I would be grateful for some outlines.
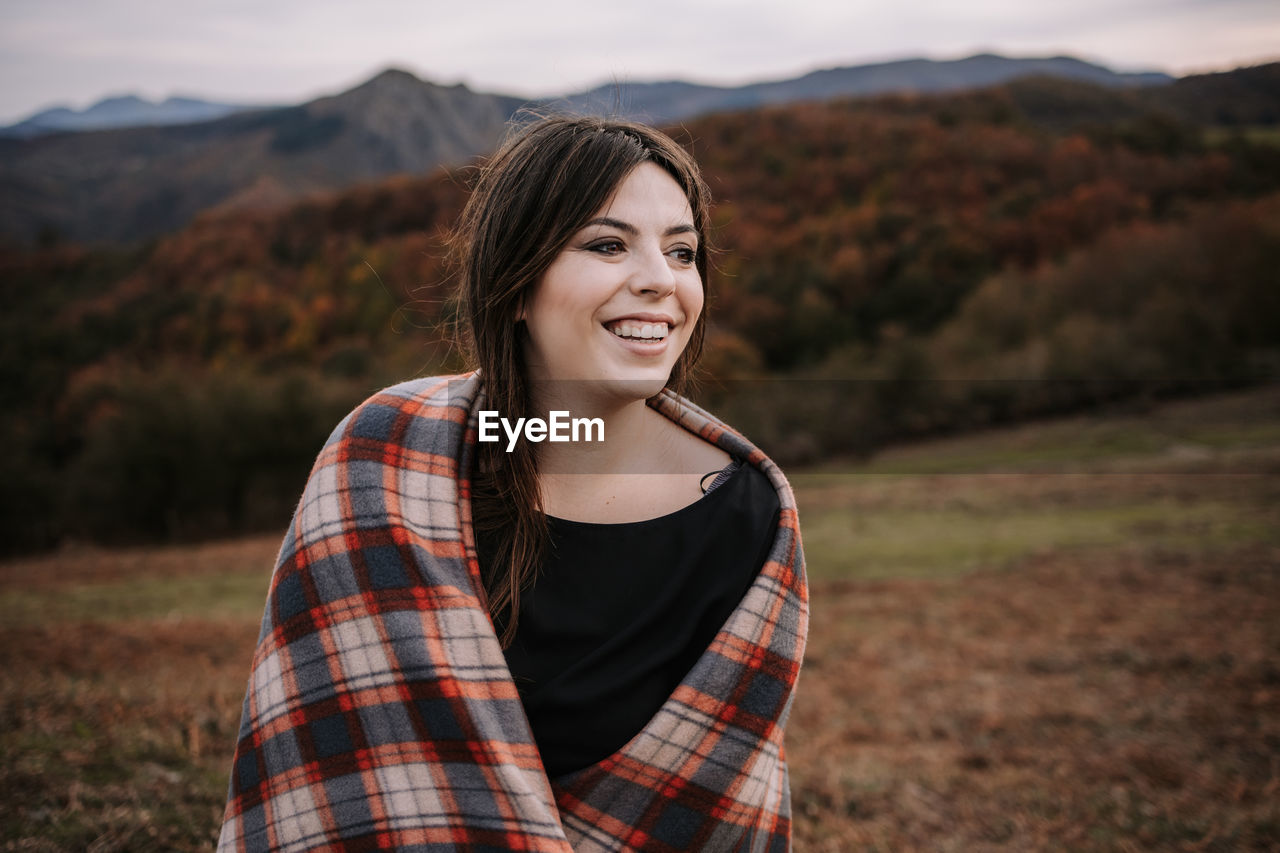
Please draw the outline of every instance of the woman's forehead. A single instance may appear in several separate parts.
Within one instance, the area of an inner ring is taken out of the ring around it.
[[[640,164],[624,178],[596,216],[623,221],[638,226],[644,225],[665,230],[676,225],[693,224],[693,215],[689,200],[680,185],[666,170],[655,164],[646,162]]]

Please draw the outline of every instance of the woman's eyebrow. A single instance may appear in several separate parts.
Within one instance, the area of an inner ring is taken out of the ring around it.
[[[631,235],[639,235],[639,229],[627,222],[609,217],[597,217],[585,223],[584,227],[596,225],[601,225],[615,228]],[[665,230],[664,237],[680,233],[696,233],[694,226],[687,223],[681,223]]]
[[[634,226],[626,222],[608,217],[597,217],[586,223],[584,227],[595,225],[601,225],[614,228],[636,236],[639,232],[638,229]]]

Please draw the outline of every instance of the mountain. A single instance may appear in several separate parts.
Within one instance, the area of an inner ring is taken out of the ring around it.
[[[684,125],[715,197],[716,262],[708,283],[717,305],[706,358],[708,396],[761,441],[797,459],[868,452],[889,437],[962,429],[1007,420],[1277,377],[1280,365],[1280,151],[1273,132],[1223,133],[1195,123],[1150,121],[1135,96],[1176,88],[1117,90],[1047,76],[958,93],[845,98],[707,115]],[[455,278],[444,240],[467,198],[465,172],[439,170],[370,183],[269,209],[214,212],[147,245],[125,249],[56,245],[33,251],[0,251],[0,429],[7,451],[0,459],[0,550],[49,545],[61,538],[199,535],[245,530],[293,510],[297,487],[330,425],[370,390],[399,377],[462,369],[452,329]],[[394,77],[294,114],[293,126],[266,114],[265,141],[249,134],[242,145],[351,156],[333,116],[354,116],[389,139],[424,92],[415,81]],[[1187,85],[1254,93],[1254,85],[1222,79]],[[768,383],[771,405],[761,405],[759,378],[806,378]]]
[[[443,164],[458,164],[495,147],[520,99],[472,92],[464,86],[444,87],[425,82],[404,71],[388,70],[350,91],[291,107],[259,110],[194,124],[51,135],[27,140],[0,139],[0,233],[26,243],[42,235],[81,241],[129,242],[175,230],[209,208],[269,206],[304,196],[398,173],[422,173]]]
[[[836,97],[862,96],[892,92],[941,92],[990,86],[1027,76],[1051,76],[1109,87],[1151,86],[1169,83],[1173,78],[1161,73],[1120,73],[1070,57],[1030,58],[1009,58],[987,53],[956,60],[907,59],[886,63],[818,70],[797,78],[732,87],[706,86],[679,81],[609,84],[552,101],[551,105],[581,112],[619,114],[663,125],[701,114],[807,100],[824,100]]]
[[[1240,68],[1231,71],[1189,76],[1152,92],[1169,108],[1187,120],[1202,124],[1224,126],[1275,125],[1280,123],[1280,62]]]
[[[132,95],[124,95],[104,99],[79,112],[66,107],[57,107],[41,111],[16,124],[0,129],[0,137],[30,138],[56,132],[97,130],[123,127],[171,125],[207,121],[259,107],[212,102],[188,97],[172,97],[158,103]]]
[[[421,174],[443,165],[458,165],[492,150],[506,131],[508,120],[527,102],[517,97],[474,92],[463,86],[438,86],[394,68],[349,91],[296,106],[253,110],[193,124],[53,134],[30,139],[0,138],[0,241],[27,244],[41,240],[128,243],[175,231],[204,210],[272,207],[312,193],[332,191],[399,173]],[[531,104],[535,108],[630,114],[664,125],[698,114],[748,109],[765,104],[900,92],[927,93],[902,96],[903,109],[933,109],[908,102],[1001,84],[1024,118],[1056,130],[1123,120],[1138,123],[1123,133],[1144,135],[1157,147],[1199,125],[1275,125],[1280,114],[1280,64],[1176,80],[1157,74],[1121,74],[1071,58],[1018,59],[981,55],[945,63],[922,59],[817,71],[792,80],[758,83],[731,89],[680,82],[625,84]]]

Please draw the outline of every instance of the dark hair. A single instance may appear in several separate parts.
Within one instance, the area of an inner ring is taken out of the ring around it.
[[[516,320],[523,301],[573,235],[601,209],[624,179],[641,163],[655,163],[672,176],[688,198],[698,238],[695,265],[706,287],[709,192],[692,157],[666,134],[637,123],[593,117],[547,117],[517,131],[482,168],[462,215],[456,237],[460,268],[464,344],[473,365],[479,369],[489,407],[518,417],[531,415],[531,389],[524,359],[525,326]],[[532,442],[519,442],[510,454],[492,444],[478,444],[473,479],[473,526],[491,544],[483,559],[488,610],[500,632],[501,645],[506,648],[514,637],[522,590],[532,581],[546,549],[547,531],[539,490],[537,453]],[[701,351],[705,330],[705,311],[697,319],[688,343],[675,365],[667,385],[681,389]]]

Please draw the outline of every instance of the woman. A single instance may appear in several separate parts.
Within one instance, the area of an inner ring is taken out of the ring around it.
[[[707,194],[692,158],[661,133],[630,123],[578,118],[544,120],[517,134],[485,167],[463,215],[460,244],[465,312],[475,373],[405,382],[369,399],[342,422],[320,454],[278,559],[246,700],[220,849],[773,850],[790,846],[789,790],[781,743],[807,628],[807,601],[794,500],[779,469],[743,438],[674,393],[698,356],[704,331]],[[556,412],[586,428],[577,440],[555,441]]]

